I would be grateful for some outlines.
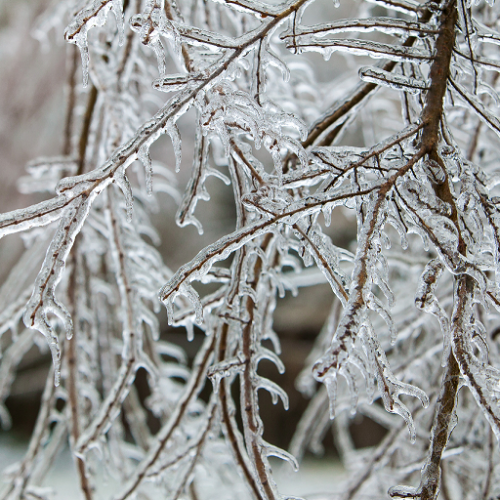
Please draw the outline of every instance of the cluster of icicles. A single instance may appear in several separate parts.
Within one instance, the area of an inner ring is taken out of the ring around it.
[[[289,0],[275,6],[251,0],[191,1],[182,6],[163,0],[89,0],[73,14],[64,38],[80,50],[84,84],[78,99],[94,94],[86,111],[94,122],[81,133],[78,151],[75,130],[68,154],[35,160],[20,183],[22,192],[46,191],[54,196],[30,207],[0,215],[0,237],[24,231],[27,250],[0,291],[6,305],[0,315],[0,334],[12,332],[0,368],[0,418],[6,427],[10,419],[5,404],[18,363],[42,333],[50,347],[53,363],[26,458],[9,469],[0,499],[51,498],[52,493],[40,485],[61,444],[69,438],[84,499],[97,498],[103,474],[118,484],[114,499],[155,498],[157,487],[170,498],[280,498],[268,456],[280,457],[296,468],[307,448],[318,453],[326,430],[331,427],[344,465],[354,471],[342,494],[345,500],[401,482],[419,483],[419,487],[393,486],[388,493],[395,498],[436,498],[440,491],[461,491],[464,499],[499,494],[492,435],[500,439],[500,354],[493,335],[500,308],[500,216],[495,159],[500,123],[490,104],[500,102],[495,87],[500,66],[491,47],[499,46],[497,7],[450,1],[424,4],[411,0],[361,2],[364,14],[381,7],[393,15],[339,20],[306,27],[301,18],[314,1]],[[288,394],[275,382],[258,374],[259,363],[267,359],[283,374],[279,337],[272,325],[279,298],[322,283],[329,283],[335,300],[298,381],[297,389],[310,399],[288,451],[266,442],[258,402],[261,388],[288,409]],[[164,191],[178,202],[176,224],[204,229],[195,214],[199,201],[209,201],[208,179],[214,176],[232,189],[237,225],[172,273],[154,247],[160,240],[149,219]],[[329,87],[316,81],[310,64],[298,55],[313,51],[327,59],[338,53],[387,61],[367,66]],[[162,337],[157,315],[161,301],[166,307],[169,325],[185,327],[189,341],[195,338],[195,326],[206,334],[191,367],[182,350]],[[182,169],[182,141],[178,120],[192,110],[196,116],[192,172],[184,193],[178,194],[174,173]],[[350,416],[362,414],[388,430],[371,454],[356,449],[350,435]],[[336,213],[353,213],[357,227],[356,244],[344,249],[332,242]],[[451,68],[441,94],[443,113],[435,118],[428,102],[440,90],[434,66],[447,50]],[[152,145],[165,134],[171,138],[174,168],[152,159]],[[73,9],[72,2],[62,2],[39,21],[38,32],[45,32]],[[364,147],[341,145],[342,133],[353,124],[362,129]],[[134,384],[139,370],[146,370],[151,395],[142,402]],[[152,116],[148,111],[161,93],[175,92]],[[161,429],[153,434],[148,423],[148,411],[158,420]],[[200,296],[198,283],[213,285],[213,292]],[[240,402],[232,400],[232,385],[239,383]],[[484,482],[474,486],[474,474],[483,469]],[[209,379],[213,384],[208,397],[199,396]],[[97,26],[101,36],[89,39],[89,31]],[[397,109],[398,117],[386,118],[386,109]],[[476,444],[488,441],[489,447],[483,454]],[[464,474],[464,464],[478,463]],[[456,427],[458,418],[471,424]]]

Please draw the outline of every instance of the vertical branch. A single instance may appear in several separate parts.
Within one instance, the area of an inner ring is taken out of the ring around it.
[[[430,75],[431,85],[426,97],[422,119],[426,124],[422,136],[422,143],[430,158],[442,165],[442,161],[437,152],[437,146],[440,123],[443,112],[443,104],[450,72],[451,57],[455,42],[455,27],[458,16],[456,0],[452,0],[443,9],[440,20],[441,28],[435,47],[436,57],[431,67]],[[442,455],[448,443],[449,437],[454,426],[453,417],[455,412],[460,373],[460,368],[456,359],[454,349],[448,357],[441,385],[440,393],[436,403],[428,458],[423,470],[420,485],[415,496],[423,500],[435,500],[438,496],[440,485]],[[458,222],[458,216],[449,185],[447,176],[442,184],[434,185],[435,194],[442,200],[452,204],[453,210],[450,217],[458,231],[459,239],[459,251],[464,254],[465,252]],[[392,495],[397,496],[397,488],[393,488]]]
[[[436,499],[439,492],[441,471],[441,461],[443,452],[447,445],[452,430],[454,426],[454,419],[460,376],[460,370],[454,354],[451,350],[441,385],[441,391],[436,404],[429,455],[430,455],[422,472],[422,480],[420,488],[420,496],[421,500],[432,500]]]
[[[139,335],[137,323],[134,318],[134,300],[132,287],[127,275],[125,262],[126,256],[121,239],[121,232],[115,211],[116,209],[113,202],[113,190],[108,191],[108,204],[106,212],[109,229],[109,242],[116,266],[115,274],[124,313],[123,322],[123,344],[122,363],[116,380],[110,392],[103,403],[100,410],[94,419],[79,439],[76,446],[78,454],[83,455],[88,449],[90,445],[98,439],[100,435],[106,432],[113,421],[118,415],[120,406],[126,397],[137,370]]]
[[[255,334],[253,330],[253,323],[256,304],[251,297],[246,297],[246,308],[247,315],[240,339],[240,345],[244,358],[243,371],[240,375],[240,398],[246,448],[245,452],[228,400],[230,396],[230,382],[224,379],[221,385],[219,399],[221,403],[223,422],[236,460],[254,497],[259,500],[274,499],[275,495],[261,449],[260,440],[262,432],[258,410],[258,405],[256,391],[253,385],[254,374],[253,361]],[[237,219],[238,227],[244,226],[247,222],[247,214],[239,202],[245,193],[245,177],[239,170],[235,161],[231,160],[229,166],[237,209]],[[239,293],[239,286],[243,278],[242,273],[247,251],[245,246],[239,252],[234,265],[232,285],[228,292],[226,302],[230,310]],[[226,356],[232,357],[233,353],[227,352],[227,340],[228,326],[224,323],[221,331],[222,335],[219,344],[219,359],[222,360]],[[248,284],[256,294],[260,278],[263,263],[260,256],[258,256],[252,270],[254,281]],[[231,139],[231,146],[234,151],[244,162],[250,166],[235,141]],[[261,249],[265,253],[272,241],[272,235],[267,233],[261,244]],[[252,176],[259,184],[263,185],[264,181],[258,174],[255,178],[253,168],[249,168]]]
[[[63,145],[62,154],[68,156],[72,154],[72,136],[73,132],[76,97],[76,73],[78,68],[79,56],[77,48],[71,45],[68,49],[70,62],[71,66],[68,72],[67,93],[67,102],[64,131]]]
[[[72,269],[68,286],[68,291],[69,311],[73,319],[74,328],[72,337],[66,340],[66,354],[65,358],[67,369],[66,389],[68,393],[68,410],[70,417],[70,442],[73,450],[80,437],[81,432],[80,423],[81,420],[80,415],[79,394],[77,381],[78,375],[78,365],[77,348],[78,338],[80,334],[80,320],[78,312],[78,299],[77,295],[78,279],[78,275],[82,264],[79,258],[78,250],[81,238],[77,237],[72,250]],[[78,477],[80,482],[80,487],[86,500],[92,500],[92,490],[87,473],[85,463],[81,456],[73,456],[76,463]]]
[[[85,169],[85,161],[91,123],[93,114],[97,100],[98,95],[98,91],[95,85],[91,84],[90,90],[88,94],[88,101],[82,125],[78,147],[78,157],[79,159],[77,175],[83,174]]]
[[[483,499],[490,499],[490,492],[492,484],[492,480],[494,468],[494,463],[493,459],[494,455],[494,436],[491,427],[488,431],[488,467],[486,472],[485,483],[484,481],[483,491],[482,495]]]
[[[232,407],[231,388],[230,380],[226,377],[220,383],[218,394],[221,413],[221,417],[224,433],[233,453],[237,465],[241,471],[252,493],[257,500],[264,500],[257,485],[251,470],[251,464],[248,463],[248,457],[244,448],[237,425],[234,418],[234,408]],[[220,363],[226,356],[231,357],[227,350],[227,341],[229,325],[225,320],[220,326],[218,353],[217,359]]]
[[[258,412],[257,390],[255,386],[254,359],[256,352],[256,338],[255,317],[257,305],[252,297],[247,296],[245,300],[246,320],[241,333],[241,348],[243,356],[243,370],[240,376],[242,417],[246,444],[248,453],[256,473],[259,484],[259,488],[264,497],[269,500],[274,500],[276,496],[268,468],[266,459],[262,452],[261,436],[262,432],[262,425]],[[248,284],[256,294],[262,270],[262,257],[258,256],[253,271],[253,280]],[[260,247],[264,252],[271,242],[272,234],[268,233]]]
[[[430,88],[426,96],[424,109],[422,115],[422,120],[425,124],[421,141],[423,146],[430,155],[432,159],[439,162],[437,155],[436,147],[439,135],[439,129],[443,112],[444,98],[446,93],[453,50],[455,43],[455,27],[457,20],[457,15],[456,0],[451,0],[443,9],[440,19],[440,33],[436,41],[435,48],[435,57],[431,67],[429,76],[430,82]]]

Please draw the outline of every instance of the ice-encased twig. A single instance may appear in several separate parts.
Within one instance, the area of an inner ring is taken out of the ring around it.
[[[75,453],[84,460],[86,451],[98,441],[102,435],[106,433],[114,420],[120,412],[120,406],[127,396],[143,357],[140,327],[134,312],[136,308],[132,289],[127,271],[126,257],[123,247],[121,231],[114,209],[113,192],[108,192],[108,205],[106,213],[109,233],[109,242],[115,267],[115,275],[118,286],[124,316],[123,321],[123,342],[122,363],[116,379],[99,411],[90,424],[82,433],[75,445]]]
[[[40,455],[44,453],[43,445],[48,433],[52,415],[54,408],[56,388],[53,382],[54,372],[54,368],[51,366],[45,385],[41,400],[41,405],[27,451],[24,457],[17,467],[7,487],[4,491],[1,500],[21,500],[32,476],[32,474]]]
[[[472,342],[472,330],[473,326],[470,322],[471,314],[474,301],[474,283],[468,275],[463,275],[456,280],[455,291],[455,307],[452,315],[451,330],[452,349],[463,376],[476,401],[500,443],[500,371],[492,366],[480,362],[473,353]]]
[[[115,17],[119,35],[119,42],[121,46],[124,41],[124,23],[122,7],[122,0],[89,0],[85,6],[75,14],[75,20],[65,29],[65,39],[69,42],[76,44],[80,50],[82,59],[83,81],[83,86],[86,87],[88,83],[89,58],[88,39],[88,30],[96,26],[103,26],[106,21],[108,12],[112,11]]]
[[[146,477],[150,469],[157,461],[160,457],[169,441],[182,420],[193,398],[195,398],[205,382],[206,372],[213,356],[213,351],[215,347],[215,336],[211,335],[206,337],[203,345],[198,352],[196,357],[190,378],[181,398],[177,403],[175,409],[164,426],[160,430],[156,436],[156,440],[147,455],[141,462],[130,479],[119,494],[114,497],[115,500],[124,500],[129,497]]]
[[[93,196],[80,195],[66,208],[55,235],[50,245],[42,267],[37,277],[34,289],[24,314],[24,323],[29,328],[36,328],[47,338],[52,354],[55,370],[55,384],[59,385],[60,369],[60,350],[58,337],[48,316],[50,314],[56,315],[62,323],[67,337],[71,337],[73,328],[71,316],[67,310],[55,297],[55,290],[62,277],[68,257],[76,237],[82,228],[90,210],[93,199],[98,194],[93,192]]]

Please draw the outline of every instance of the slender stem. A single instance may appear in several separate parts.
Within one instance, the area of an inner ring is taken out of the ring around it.
[[[147,455],[141,462],[124,488],[115,498],[115,500],[124,500],[131,495],[147,476],[149,470],[159,459],[166,446],[183,420],[191,402],[196,397],[203,386],[206,376],[206,372],[213,356],[213,352],[215,348],[215,335],[209,335],[205,340],[195,359],[192,373],[186,388],[172,415],[156,436],[156,441]]]
[[[460,370],[458,364],[452,351],[450,351],[441,385],[441,391],[436,402],[429,457],[422,472],[422,480],[420,488],[420,500],[432,500],[436,499],[439,492],[441,469],[440,471],[442,454],[447,445],[451,431],[453,427],[453,416],[455,411],[460,377]]]
[[[358,86],[349,96],[343,99],[341,103],[336,104],[325,114],[312,125],[307,138],[302,144],[304,148],[312,146],[327,146],[332,144],[335,139],[344,128],[346,121],[346,117],[378,89],[378,85],[374,83],[363,83]],[[384,71],[391,72],[395,69],[398,63],[395,61],[388,61],[382,68]],[[411,47],[418,41],[418,37],[411,36],[406,39],[402,46],[405,47]],[[432,12],[426,9],[421,16],[420,21],[426,23],[432,16]],[[340,123],[321,140],[320,139],[323,133],[341,119],[344,120]]]
[[[230,389],[230,381],[226,378],[221,381],[218,394],[221,411],[221,418],[225,436],[228,441],[237,464],[241,471],[252,493],[257,500],[264,500],[255,481],[243,446],[242,445],[236,423],[234,419],[234,412],[230,405],[231,398]],[[218,357],[219,361],[223,360],[226,355],[227,346],[228,322],[223,322],[221,326],[221,331],[219,336]]]
[[[68,49],[70,56],[68,59],[70,59],[71,67],[68,72],[67,95],[67,103],[65,120],[63,149],[62,151],[63,155],[69,156],[72,151],[72,139],[74,116],[76,97],[76,74],[78,67],[78,62],[79,60],[77,47],[72,45]]]
[[[92,118],[97,100],[98,92],[96,85],[91,84],[91,87],[88,96],[88,101],[82,125],[78,147],[78,155],[79,159],[77,175],[83,174],[85,169],[85,160],[90,128],[92,122]]]
[[[241,333],[241,348],[244,360],[243,370],[240,376],[242,417],[244,422],[246,446],[256,472],[259,483],[260,489],[268,500],[272,500],[276,498],[264,457],[262,453],[261,438],[262,430],[260,420],[257,411],[257,392],[254,384],[255,378],[253,362],[256,346],[255,336],[256,334],[254,322],[257,305],[252,297],[248,296],[246,302],[247,321]],[[253,269],[253,281],[249,283],[252,289],[257,293],[262,267],[262,259],[258,257]],[[261,246],[264,253],[271,242],[272,234],[267,234]]]
[[[67,354],[65,357],[68,373],[66,381],[66,387],[68,394],[68,408],[70,419],[70,440],[73,449],[81,435],[80,420],[79,393],[77,384],[78,368],[77,345],[79,335],[82,333],[79,328],[79,322],[77,300],[77,276],[80,265],[78,256],[79,238],[76,239],[72,252],[72,261],[73,266],[68,285],[68,298],[70,310],[75,327],[72,337],[66,341],[67,346],[66,350]],[[92,490],[87,473],[84,460],[78,456],[74,456],[75,459],[80,486],[86,500],[92,500]]]

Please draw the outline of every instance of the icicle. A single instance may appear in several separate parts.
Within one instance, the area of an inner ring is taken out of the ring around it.
[[[331,374],[321,379],[325,386],[328,395],[329,411],[329,416],[332,421],[335,417],[335,411],[337,391],[337,378],[336,374]]]
[[[418,398],[421,402],[424,408],[428,408],[429,400],[424,391],[414,386],[401,382],[395,378],[391,370],[387,359],[385,353],[381,347],[378,340],[372,332],[371,334],[365,336],[365,343],[371,362],[375,365],[374,373],[376,374],[379,390],[381,394],[384,406],[388,412],[399,414],[405,421],[408,427],[411,442],[414,443],[416,439],[416,433],[411,413],[406,406],[400,401],[399,396],[403,394]]]
[[[123,3],[122,0],[111,0],[111,10],[115,18],[118,31],[119,39],[119,46],[123,46],[125,40],[124,25]]]
[[[183,324],[186,329],[186,337],[188,341],[188,342],[192,342],[194,339],[194,326],[192,321],[188,319],[183,322]]]
[[[82,60],[83,86],[87,88],[88,82],[89,55],[88,42],[88,30],[96,26],[100,27],[104,25],[106,21],[108,13],[111,9],[115,17],[119,35],[119,44],[122,45],[124,41],[124,21],[121,0],[96,0],[88,2],[75,16],[74,20],[66,29],[64,34],[66,41],[76,44],[80,51]]]
[[[149,150],[149,146],[145,145],[140,148],[138,152],[138,158],[144,166],[146,177],[146,185],[147,193],[150,197],[152,194],[152,178],[153,172],[152,163]]]
[[[179,363],[186,364],[187,362],[186,354],[183,349],[176,345],[169,342],[158,340],[160,341],[156,341],[156,347],[159,354],[168,356],[176,359]]]
[[[141,321],[142,321],[148,325],[151,332],[152,337],[155,342],[159,341],[160,335],[160,325],[157,317],[149,308],[144,305],[142,301],[140,301],[137,307],[139,316]]]
[[[192,286],[184,285],[180,289],[180,293],[188,298],[189,301],[193,307],[195,312],[195,322],[200,326],[203,322],[203,310],[201,302],[198,294]]]
[[[290,453],[282,449],[268,443],[265,443],[265,450],[266,456],[274,456],[288,462],[294,471],[296,473],[299,469],[299,465],[297,459]]]
[[[385,308],[380,300],[371,292],[366,292],[364,299],[367,307],[381,316],[388,326],[391,337],[391,342],[393,345],[396,341],[396,333],[392,316],[389,311]]]
[[[0,426],[3,431],[7,431],[11,429],[12,423],[11,417],[8,410],[3,402],[4,401],[0,401]]]
[[[86,32],[82,32],[82,33],[74,37],[74,42],[77,46],[79,50],[81,55],[82,67],[82,83],[84,89],[88,86],[89,68],[89,63],[90,59],[89,52],[87,36]]]
[[[322,212],[325,222],[326,227],[330,227],[331,223],[331,220],[332,208],[331,204],[325,204],[322,208]]]
[[[55,314],[62,322],[68,339],[72,337],[73,326],[70,314],[55,298],[55,289],[62,277],[68,257],[76,237],[82,228],[91,206],[92,198],[77,197],[66,209],[46,255],[44,262],[36,280],[32,295],[26,307],[23,319],[27,328],[36,328],[45,336],[49,344],[54,362],[55,384],[59,385],[60,369],[60,351],[58,335],[46,316],[50,313]]]
[[[266,66],[273,66],[277,68],[281,72],[284,82],[289,82],[290,78],[290,71],[288,67],[284,61],[277,55],[267,46],[265,48],[265,58]]]
[[[281,399],[285,410],[288,410],[289,406],[289,402],[287,393],[277,384],[268,379],[259,376],[258,380],[257,389],[264,389],[270,393],[272,400],[273,404],[277,404],[279,398]]]
[[[213,365],[210,368],[207,372],[207,377],[211,379],[213,384],[214,390],[217,394],[220,385],[220,381],[224,378],[229,377],[237,373],[242,371],[244,367],[244,360],[240,357],[235,357]]]
[[[180,133],[178,127],[173,119],[168,120],[165,128],[171,139],[174,150],[176,162],[175,172],[177,173],[180,171],[181,165],[182,154],[181,145],[181,138]]]
[[[374,272],[373,279],[374,283],[377,284],[382,291],[388,302],[389,307],[392,308],[394,305],[395,300],[393,292],[389,286],[388,281],[388,265],[385,260],[385,256],[381,253],[380,253],[377,260],[383,261],[383,270],[378,272]]]
[[[264,359],[271,361],[277,368],[280,374],[283,374],[285,371],[285,367],[280,357],[274,352],[261,346],[260,346],[257,354],[255,358],[254,357],[254,362],[257,368],[259,362]]]
[[[148,43],[149,47],[151,47],[156,55],[158,70],[161,80],[165,76],[166,72],[166,63],[164,49],[161,42],[158,38],[157,40],[153,40]]]
[[[207,138],[203,136],[199,127],[196,132],[194,149],[192,173],[187,186],[183,197],[176,215],[176,223],[181,227],[191,224],[195,225],[200,235],[203,234],[203,228],[200,222],[194,215],[195,210],[199,199],[205,199],[208,197],[202,189],[207,173],[207,167],[206,162],[208,155],[209,142]]]
[[[126,209],[127,222],[131,223],[133,214],[133,197],[132,188],[123,168],[116,171],[113,177],[115,182],[121,190],[124,196]]]
[[[191,285],[184,283],[179,286],[179,290],[162,297],[160,294],[160,299],[164,304],[167,310],[169,324],[174,325],[175,324],[174,306],[174,302],[177,296],[185,296],[189,301],[193,307],[195,315],[195,322],[199,325],[203,325],[203,307],[198,294]],[[191,321],[189,318],[185,318],[182,322],[187,328]],[[188,334],[190,330],[188,327]]]

